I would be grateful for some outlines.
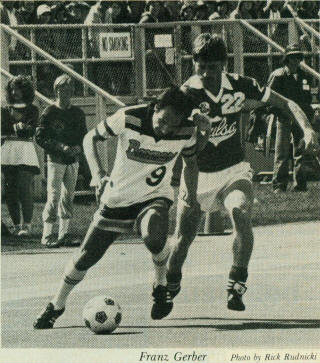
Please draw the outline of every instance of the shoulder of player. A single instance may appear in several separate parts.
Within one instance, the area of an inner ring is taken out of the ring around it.
[[[285,67],[280,67],[282,68],[279,68],[275,70],[271,73],[269,78],[271,78],[269,79],[279,77],[286,76],[288,74]]]
[[[122,110],[118,110],[123,113],[125,118],[125,123],[126,127],[130,128],[141,129],[143,125],[143,120],[145,120],[148,116],[149,111],[150,107],[148,104],[141,104],[143,105],[138,105],[126,107],[121,109]]]
[[[243,76],[236,73],[224,73],[231,85],[234,89],[241,87],[248,84],[249,83],[253,83],[257,81],[253,78],[247,76]]]
[[[183,91],[186,93],[191,92],[189,91],[199,90],[203,88],[202,82],[201,81],[197,75],[193,75],[180,87],[182,91]]]

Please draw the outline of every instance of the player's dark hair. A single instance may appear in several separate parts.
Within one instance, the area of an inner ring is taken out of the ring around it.
[[[16,88],[20,89],[22,94],[23,100],[23,102],[27,105],[32,104],[33,101],[35,96],[34,89],[32,82],[30,78],[30,77],[19,75],[10,79],[6,87],[6,95],[7,101],[10,105],[15,103],[14,90]]]
[[[184,117],[188,117],[190,113],[190,107],[191,101],[189,98],[178,86],[173,85],[162,93],[158,96],[155,102],[155,106],[160,110],[165,107],[170,106],[174,108],[178,113],[183,115]]]
[[[202,60],[207,62],[210,61],[221,61],[225,62],[227,59],[227,49],[224,41],[221,36],[217,34],[203,33],[198,36],[195,40],[193,44],[193,57],[194,61]]]

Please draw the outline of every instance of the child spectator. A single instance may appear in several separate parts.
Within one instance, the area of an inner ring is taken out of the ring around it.
[[[1,118],[2,140],[4,143],[1,150],[2,171],[4,175],[4,182],[5,196],[8,210],[14,226],[14,234],[21,236],[27,236],[30,232],[33,213],[33,177],[40,172],[38,159],[33,141],[33,137],[38,121],[38,108],[32,104],[34,97],[34,91],[33,86],[29,78],[22,76],[16,76],[11,79],[8,84],[6,90],[8,106],[1,108]]]

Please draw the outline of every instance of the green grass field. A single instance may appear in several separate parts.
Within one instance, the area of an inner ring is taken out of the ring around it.
[[[311,182],[308,191],[304,193],[299,193],[289,192],[276,195],[272,193],[271,185],[262,185],[258,183],[254,183],[255,195],[255,202],[253,212],[253,225],[256,226],[278,224],[291,222],[304,221],[320,220],[320,182]],[[35,203],[32,234],[29,238],[23,239],[15,238],[3,239],[2,247],[2,251],[36,248],[40,247],[40,241],[42,229],[42,225],[41,214],[45,203]],[[82,238],[86,232],[97,206],[91,197],[81,200],[77,197],[75,201],[75,209],[74,218],[71,225],[71,234],[78,238]],[[6,205],[2,203],[2,220],[9,226],[12,224],[8,215]],[[175,203],[170,212],[170,232],[172,233],[174,229],[175,213]],[[230,222],[226,219],[226,228],[230,227]]]

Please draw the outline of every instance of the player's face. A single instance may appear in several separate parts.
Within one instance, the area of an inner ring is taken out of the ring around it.
[[[58,97],[66,102],[66,103],[70,101],[70,99],[73,95],[74,91],[74,88],[73,83],[64,83],[57,88],[57,93]]]
[[[17,87],[14,87],[12,90],[12,94],[15,102],[18,103],[23,101],[23,94],[21,89]]]
[[[202,81],[204,86],[212,84],[212,82],[216,82],[220,84],[221,80],[221,76],[224,69],[224,62],[222,61],[205,61],[201,59],[198,60],[194,62],[195,72],[198,75]]]
[[[296,71],[300,63],[303,59],[300,55],[293,55],[288,57],[288,65],[291,71],[294,72]]]
[[[163,136],[175,135],[179,130],[182,119],[182,116],[177,114],[177,112],[172,106],[167,106],[160,110],[156,108],[152,118],[153,128],[156,135],[160,137]]]

